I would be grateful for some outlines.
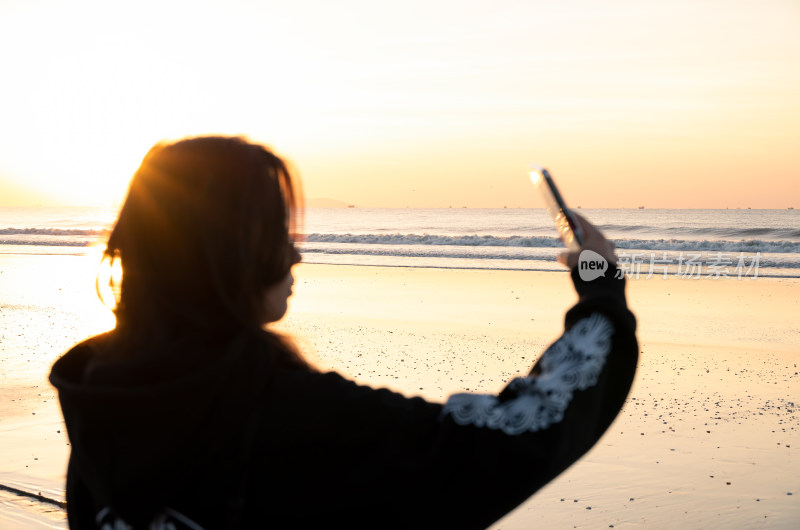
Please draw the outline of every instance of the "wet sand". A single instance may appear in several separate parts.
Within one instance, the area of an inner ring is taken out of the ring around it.
[[[583,459],[496,525],[496,529],[629,527],[680,528],[796,528],[800,522],[800,375],[800,306],[800,280],[763,278],[753,280],[652,278],[628,281],[629,302],[639,321],[641,364],[631,395],[617,420],[596,446]],[[513,376],[526,372],[543,349],[560,334],[564,312],[576,301],[567,274],[551,273],[302,265],[298,267],[289,316],[276,327],[293,335],[313,363],[342,372],[360,381],[439,401],[456,391],[495,392]],[[93,295],[93,261],[87,256],[0,256],[0,376],[2,383],[0,406],[0,483],[32,491],[61,502],[68,447],[54,392],[45,379],[55,357],[82,338],[109,328],[113,321]],[[0,489],[0,526],[66,527],[58,506],[27,499]]]

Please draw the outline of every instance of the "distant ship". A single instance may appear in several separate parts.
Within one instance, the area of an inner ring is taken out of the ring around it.
[[[355,205],[348,205],[347,208],[355,208]]]
[[[786,209],[791,210],[795,209],[793,208],[795,207],[789,207]]]
[[[638,209],[642,210],[646,208],[644,206],[640,206],[639,205]]]

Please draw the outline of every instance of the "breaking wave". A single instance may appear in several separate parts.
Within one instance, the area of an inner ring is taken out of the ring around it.
[[[430,234],[314,234],[306,235],[305,241],[311,243],[328,243],[370,245],[412,245],[435,246],[490,247],[559,248],[563,245],[557,237],[525,236],[460,235],[456,236]],[[788,241],[770,241],[758,239],[737,240],[721,240],[655,239],[619,239],[614,241],[618,249],[629,249],[654,251],[749,252],[776,253],[800,253],[800,242]]]

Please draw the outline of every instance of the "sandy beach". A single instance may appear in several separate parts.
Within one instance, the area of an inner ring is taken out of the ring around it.
[[[738,279],[661,279],[631,279],[628,284],[629,303],[638,319],[641,361],[634,387],[619,417],[592,452],[492,528],[797,528],[800,524],[800,321],[800,280],[775,278]],[[289,314],[276,328],[292,335],[312,362],[367,383],[438,401],[457,391],[496,392],[514,375],[527,372],[539,353],[561,333],[563,314],[576,301],[566,273],[338,266],[301,264],[298,268]],[[94,256],[44,256],[0,255],[0,393],[0,484],[64,502],[63,485],[69,448],[54,392],[46,380],[51,363],[75,342],[112,326],[114,320],[94,296]],[[66,527],[64,512],[56,504],[34,500],[0,488],[0,528]]]

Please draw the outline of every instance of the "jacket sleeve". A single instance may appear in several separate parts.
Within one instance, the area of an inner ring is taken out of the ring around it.
[[[300,410],[299,425],[282,431],[281,444],[289,444],[305,458],[316,487],[323,488],[331,505],[320,507],[329,522],[339,510],[350,514],[349,525],[359,527],[353,516],[378,516],[392,527],[439,528],[484,528],[510,511],[576,461],[595,444],[619,412],[631,386],[637,362],[638,347],[635,336],[635,319],[625,305],[624,278],[612,269],[603,277],[584,283],[573,270],[572,276],[580,301],[566,313],[564,334],[546,349],[528,376],[513,379],[499,395],[455,394],[443,405],[357,385],[335,374],[317,374],[310,385],[299,375],[277,378],[281,401],[291,394],[292,407],[279,407],[272,412],[277,425],[289,425]],[[291,502],[291,478],[298,468],[291,465],[283,482],[287,502]]]

